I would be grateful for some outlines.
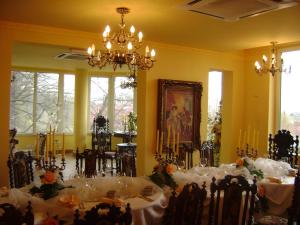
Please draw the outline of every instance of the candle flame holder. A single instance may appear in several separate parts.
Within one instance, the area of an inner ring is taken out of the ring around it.
[[[39,169],[50,170],[58,170],[63,171],[66,167],[66,161],[64,157],[61,160],[61,164],[60,166],[56,165],[56,160],[57,162],[55,155],[51,152],[49,152],[49,156],[48,158],[44,157],[42,157],[36,160],[36,167],[41,168]]]
[[[249,149],[249,144],[246,144],[245,147],[245,149],[244,149],[237,147],[236,154],[240,157],[248,157],[254,159],[256,159],[258,154],[258,150],[253,148]]]

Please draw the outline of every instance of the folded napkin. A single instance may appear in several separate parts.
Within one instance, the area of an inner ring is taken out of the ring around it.
[[[79,206],[80,202],[80,200],[78,196],[74,195],[62,195],[58,200],[60,203],[68,207],[72,208],[78,206]]]

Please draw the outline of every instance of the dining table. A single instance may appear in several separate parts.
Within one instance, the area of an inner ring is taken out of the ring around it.
[[[133,224],[139,225],[156,224],[160,224],[164,211],[164,209],[167,205],[168,201],[164,191],[153,183],[146,177],[102,177],[90,178],[78,177],[78,178],[67,180],[63,184],[66,188],[60,191],[58,195],[52,198],[45,200],[38,196],[29,193],[30,188],[35,184],[19,189],[10,189],[5,197],[0,197],[0,203],[10,203],[26,211],[26,207],[29,201],[31,201],[32,206],[35,217],[35,224],[39,224],[47,215],[56,216],[56,214],[60,220],[68,221],[66,224],[72,224],[75,209],[79,209],[81,215],[83,215],[85,211],[89,210],[94,206],[102,202],[114,203],[118,206],[125,207],[128,202],[131,209]],[[148,190],[145,194],[145,188]]]
[[[281,161],[277,161],[266,158],[258,158],[256,159],[250,159],[253,164],[252,166],[257,170],[261,170],[263,174],[263,178],[257,178],[257,187],[263,186],[266,200],[267,198],[268,209],[261,214],[269,214],[278,216],[282,216],[286,215],[286,210],[291,204],[293,195],[295,175],[291,175],[289,171],[293,170],[288,163]],[[222,179],[227,175],[235,175],[233,176],[241,175],[247,178],[249,183],[253,183],[254,176],[245,166],[238,167],[236,163],[231,163],[229,164],[222,164],[218,167],[209,167],[195,166],[187,171],[179,170],[173,174],[174,179],[180,188],[184,186],[184,184],[194,182],[201,186],[205,183],[208,192],[210,192],[209,188],[213,177],[216,177],[217,182]]]

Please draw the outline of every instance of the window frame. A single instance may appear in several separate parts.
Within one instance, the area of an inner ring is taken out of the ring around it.
[[[74,111],[73,128],[73,132],[63,132],[65,131],[55,132],[58,134],[74,135],[75,131],[75,112],[76,88],[76,74],[74,71],[68,70],[63,70],[41,69],[31,68],[21,67],[12,67],[11,72],[11,76],[13,72],[28,72],[33,73],[34,84],[32,109],[33,125],[32,133],[22,133],[18,132],[18,135],[23,136],[31,136],[37,133],[36,118],[37,93],[38,73],[54,73],[59,75],[58,82],[58,102],[60,103],[62,110],[58,113],[62,115],[61,120],[64,126],[64,119],[63,115],[64,107],[64,75],[73,75],[75,79],[74,86],[74,105],[73,109]]]
[[[271,129],[271,132],[274,133],[281,129],[281,87],[282,73],[276,73],[274,77],[275,79],[274,84],[275,82],[274,95],[274,106],[275,108],[274,113],[273,117],[274,116],[273,126],[270,127],[274,129]],[[300,51],[300,46],[298,45],[293,46],[280,48],[278,50],[277,59],[276,57],[277,62],[281,62],[281,59],[282,53],[286,52],[295,51]]]
[[[107,110],[108,118],[110,125],[110,130],[115,133],[114,125],[115,105],[115,78],[118,77],[128,77],[128,73],[126,72],[115,72],[111,73],[107,72],[89,72],[88,79],[88,103],[87,122],[88,120],[87,126],[87,130],[90,135],[92,132],[92,130],[89,123],[90,119],[90,103],[91,83],[91,79],[94,77],[99,77],[108,78],[108,108]],[[133,101],[133,111],[136,115],[137,111],[137,92],[136,88],[134,88]]]

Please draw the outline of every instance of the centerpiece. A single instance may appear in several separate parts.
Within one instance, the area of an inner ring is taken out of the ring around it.
[[[177,186],[176,182],[174,180],[172,175],[176,168],[176,166],[172,164],[162,163],[163,164],[158,164],[153,168],[153,172],[152,173],[149,177],[150,177],[151,181],[158,185],[160,187],[168,186],[173,189],[175,189]]]
[[[255,175],[259,180],[263,179],[264,177],[263,171],[259,169],[256,169],[255,165],[254,167],[254,163],[253,160],[247,157],[243,157],[236,160],[236,166],[237,168],[241,167],[245,167],[249,171],[251,175]]]
[[[55,196],[58,195],[60,189],[61,190],[65,188],[63,184],[59,170],[52,169],[48,169],[44,171],[40,171],[41,173],[40,178],[40,182],[36,183],[35,186],[30,189],[30,193],[34,195],[35,194],[39,194],[42,198],[46,200]]]

